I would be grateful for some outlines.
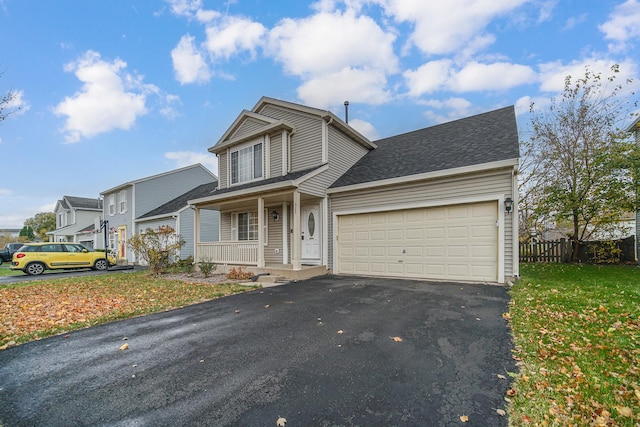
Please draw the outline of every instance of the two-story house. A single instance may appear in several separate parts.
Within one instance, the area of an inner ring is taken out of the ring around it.
[[[135,220],[136,226],[139,231],[150,229],[156,230],[161,226],[171,226],[181,237],[186,243],[178,252],[178,258],[183,259],[194,257],[195,247],[195,213],[188,201],[206,196],[216,189],[218,184],[217,180],[199,186],[146,213]],[[214,242],[219,241],[219,215],[217,211],[208,210],[200,213],[199,242]]]
[[[146,214],[178,198],[204,184],[214,185],[208,189],[214,188],[218,178],[201,164],[193,165],[128,182],[109,189],[101,193],[104,201],[104,217],[108,224],[108,247],[115,253],[119,263],[137,263],[136,255],[127,246],[127,241],[131,236],[148,228],[152,228],[162,225],[171,225],[174,229],[179,228],[176,219],[179,215],[181,208],[177,208],[171,212],[163,211],[164,217],[160,218],[160,213],[139,223],[136,221]],[[211,228],[218,228],[217,223],[205,226]],[[217,218],[217,214],[213,214],[205,219]],[[189,210],[185,216],[189,214],[194,215],[193,210]],[[189,230],[188,235],[191,239],[193,235]],[[209,238],[215,238],[212,234]],[[151,223],[152,218],[156,220]]]
[[[340,274],[499,282],[518,275],[517,238],[517,215],[512,214],[517,198],[518,137],[514,109],[510,107],[373,142],[362,135],[333,113],[289,102],[263,97],[251,111],[243,111],[209,151],[217,155],[219,163],[219,187],[208,196],[192,200],[196,213],[196,231],[202,211],[213,210],[220,212],[220,242],[196,242],[196,258],[230,266],[243,265],[255,269],[300,271],[313,265]]]
[[[81,243],[91,249],[105,248],[102,236],[96,232],[96,224],[100,224],[103,212],[102,200],[90,198],[70,196],[63,196],[63,198],[57,201],[54,211],[56,218],[56,229],[47,233],[50,241],[61,242],[68,242]]]

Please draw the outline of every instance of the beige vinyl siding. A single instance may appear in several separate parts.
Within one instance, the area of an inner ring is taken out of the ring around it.
[[[231,224],[231,212],[220,212],[220,241],[232,241]]]
[[[370,210],[374,211],[380,208],[398,206],[409,204],[428,204],[435,205],[442,201],[443,206],[449,200],[472,198],[478,198],[485,196],[507,195],[512,197],[512,169],[505,169],[500,171],[471,174],[458,177],[437,179],[415,183],[395,185],[378,188],[331,195],[331,212]],[[512,223],[510,217],[505,216],[505,234],[504,238],[505,246],[505,276],[513,275],[513,262]],[[333,239],[329,240],[329,263],[333,269]],[[332,212],[330,218],[330,227],[333,231]]]
[[[328,135],[329,147],[328,160],[329,166],[328,170],[313,177],[300,185],[300,190],[305,193],[314,195],[320,197],[324,197],[326,193],[326,189],[332,184],[370,150],[348,138],[344,134],[330,125]]]
[[[279,133],[271,134],[270,137],[270,177],[275,177],[282,176],[282,134],[280,131]]]
[[[234,132],[230,135],[228,139],[240,138],[240,137],[251,134],[257,131],[269,123],[256,119],[252,117],[246,117],[243,121]]]
[[[219,178],[218,187],[221,189],[228,187],[228,170],[227,163],[228,157],[226,152],[218,154],[218,168],[219,168],[218,172]]]
[[[267,207],[268,213],[268,245],[265,247],[264,254],[266,265],[283,264],[282,224],[283,216],[281,211],[282,209],[282,205],[277,206],[273,206]],[[275,222],[271,214],[274,209],[280,213],[280,217],[278,221]],[[277,248],[280,253],[275,253]]]
[[[283,120],[294,127],[295,132],[291,138],[291,160],[290,171],[294,172],[318,166],[322,163],[322,120],[321,118],[267,104],[259,113],[272,118]]]

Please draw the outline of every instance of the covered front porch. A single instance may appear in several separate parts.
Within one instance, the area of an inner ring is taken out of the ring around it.
[[[216,192],[210,197],[191,201],[195,214],[194,232],[196,240],[194,262],[206,261],[231,268],[235,266],[254,267],[250,270],[255,273],[266,272],[285,275],[289,278],[293,278],[292,272],[299,272],[310,266],[323,266],[326,274],[327,257],[327,203],[326,199],[301,192],[298,188],[279,188],[268,192],[263,186],[242,191],[231,191],[227,189]],[[220,241],[213,242],[201,241],[199,229],[202,210],[217,210],[220,214]]]

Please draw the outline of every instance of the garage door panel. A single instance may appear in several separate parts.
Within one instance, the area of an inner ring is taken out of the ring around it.
[[[404,240],[404,230],[395,228],[396,229],[388,229],[387,232],[387,240],[388,240],[392,241],[397,240],[401,241]]]
[[[338,216],[338,273],[345,273],[459,280],[497,280],[497,251],[498,247],[497,226],[497,201],[474,204]]]

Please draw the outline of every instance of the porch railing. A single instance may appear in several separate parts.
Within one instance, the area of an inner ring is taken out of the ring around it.
[[[198,261],[205,260],[219,264],[231,264],[254,265],[258,264],[258,242],[240,242],[234,241],[232,242],[210,242],[198,244]]]

